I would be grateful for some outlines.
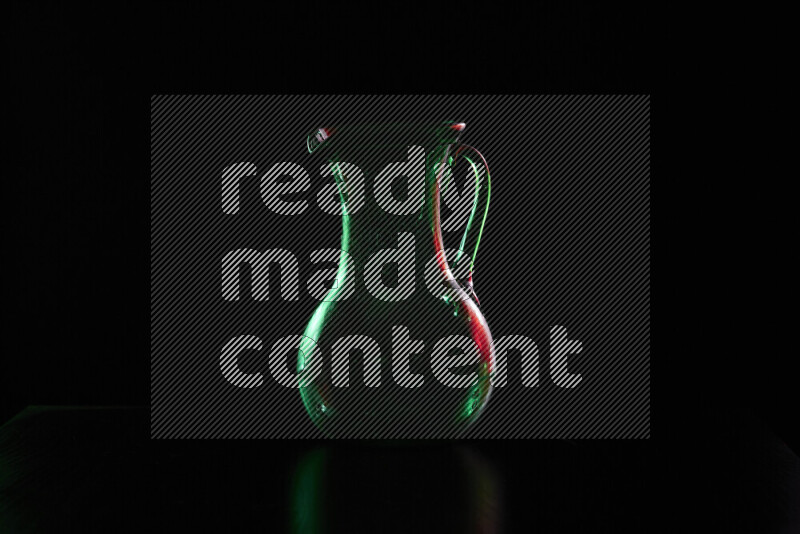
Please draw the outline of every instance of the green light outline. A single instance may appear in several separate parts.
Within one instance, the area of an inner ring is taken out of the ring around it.
[[[350,239],[350,218],[347,208],[344,190],[346,186],[341,168],[337,162],[330,161],[331,170],[337,182],[342,212],[342,228],[341,251],[334,287],[326,294],[325,299],[315,310],[303,334],[303,340],[300,344],[297,367],[298,375],[301,375],[306,366],[306,355],[313,352],[313,345],[317,343],[322,330],[337,296],[343,288],[346,281]],[[316,395],[309,392],[304,377],[300,377],[299,389],[306,411],[313,421],[317,421],[318,416],[311,407],[317,403]]]
[[[475,215],[477,211],[480,191],[479,176],[477,166],[468,156],[463,157],[469,162],[472,167],[476,182],[476,188],[472,210],[465,229],[454,263],[454,267],[461,258],[464,252],[465,243],[473,223]],[[490,169],[486,168],[486,179],[487,197],[485,205],[483,217],[479,228],[476,242],[471,259],[469,270],[470,275],[473,272],[479,246],[487,217],[491,196],[491,180],[489,170]]]

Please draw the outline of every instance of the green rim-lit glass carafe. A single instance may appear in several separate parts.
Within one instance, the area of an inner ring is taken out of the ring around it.
[[[459,143],[465,123],[443,122],[383,125],[331,126],[315,130],[306,138],[307,147],[325,174],[334,176],[328,208],[342,214],[341,242],[317,259],[333,264],[330,286],[305,327],[298,355],[297,368],[302,400],[311,419],[325,436],[343,438],[454,438],[479,417],[490,396],[494,357],[492,336],[473,289],[472,273],[490,199],[490,174],[485,160],[476,149]],[[445,245],[442,228],[443,211],[450,209],[441,202],[443,191],[459,182],[471,205],[468,217],[454,234],[450,249]]]

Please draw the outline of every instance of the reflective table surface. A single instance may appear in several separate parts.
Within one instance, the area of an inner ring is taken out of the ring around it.
[[[798,458],[776,442],[737,457],[735,450],[717,458],[718,467],[683,485],[678,475],[663,474],[670,459],[651,441],[521,441],[383,442],[298,441],[162,441],[149,439],[149,416],[146,408],[29,407],[0,428],[0,532],[140,532],[144,531],[337,533],[378,532],[494,533],[509,532],[652,532],[679,509],[691,507],[696,488],[708,498],[700,503],[712,525],[723,528],[750,527],[763,532],[780,531],[798,519],[791,501],[798,488]]]

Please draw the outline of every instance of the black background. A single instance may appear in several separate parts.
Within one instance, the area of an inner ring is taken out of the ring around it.
[[[15,6],[6,24],[11,152],[13,170],[6,181],[5,240],[9,284],[7,354],[19,355],[4,359],[12,394],[6,416],[29,404],[149,404],[148,316],[149,182],[149,99],[152,94],[189,93],[259,94],[264,93],[601,93],[650,94],[653,60],[647,52],[649,40],[646,12],[606,11],[594,7],[566,13],[544,7],[515,27],[507,17],[484,15],[430,31],[424,14],[404,11],[379,14],[367,8],[339,14],[350,23],[334,27],[322,12],[309,6],[291,14],[264,9],[254,14],[217,6],[194,7],[171,5],[150,11],[141,6],[77,8],[33,3]]]
[[[268,4],[253,13],[220,4],[194,7],[182,4],[154,7],[126,3],[89,7],[18,3],[3,20],[10,167],[4,183],[5,330],[0,368],[3,420],[29,404],[148,405],[148,204],[149,96],[156,93],[652,93],[657,73],[677,84],[664,93],[689,96],[700,112],[716,104],[655,45],[661,38],[647,2],[631,10],[597,5],[569,10],[538,7],[527,13],[510,10],[496,15],[456,5],[439,14],[397,4],[380,13],[367,6],[345,12],[305,4],[290,14]],[[647,442],[588,444],[593,460],[561,462],[536,442],[480,443],[483,456],[516,460],[505,464],[507,508],[529,506],[530,481],[539,480],[535,495],[571,495],[570,488],[586,486],[605,491],[587,465],[612,465],[614,498],[597,504],[583,526],[622,531],[620,524],[591,520],[597,516],[632,519],[631,526],[653,530],[686,509],[705,512],[703,521],[726,530],[771,531],[797,499],[778,490],[780,475],[772,462],[752,452],[771,440],[770,428],[797,450],[792,431],[790,377],[783,362],[792,348],[780,328],[780,313],[773,300],[781,282],[749,267],[771,257],[757,211],[775,194],[768,181],[743,204],[730,193],[737,188],[715,163],[736,156],[704,144],[702,160],[684,160],[694,123],[669,124],[656,99],[657,149],[653,175],[656,186],[657,326],[652,405],[653,438]],[[178,441],[161,446],[143,442],[131,455],[153,459],[155,480],[136,477],[107,484],[110,493],[137,483],[158,488],[155,506],[124,505],[132,515],[181,512],[186,524],[215,526],[199,493],[216,486],[280,494],[283,488],[269,485],[271,467],[259,466],[248,483],[225,476],[230,456],[258,457],[280,469],[288,450],[312,445],[283,442],[186,445]],[[126,437],[147,434],[146,411],[141,419],[118,418],[106,428],[124,425]],[[511,532],[528,531],[537,525],[518,512],[505,521]],[[537,477],[547,464],[567,470],[570,477]],[[191,484],[202,467],[207,485]]]

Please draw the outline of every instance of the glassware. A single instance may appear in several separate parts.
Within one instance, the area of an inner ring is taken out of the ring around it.
[[[338,262],[333,283],[309,320],[299,347],[297,368],[302,400],[314,424],[328,437],[363,438],[452,438],[478,418],[490,395],[494,356],[492,337],[472,285],[472,271],[490,199],[490,174],[484,157],[471,146],[457,144],[465,123],[446,122],[435,124],[405,124],[318,128],[307,137],[307,149],[319,160],[324,173],[336,178],[335,198],[326,199],[343,214],[340,249],[317,260]],[[445,249],[442,231],[442,192],[453,184],[459,170],[466,170],[468,180],[475,180],[472,207],[458,249]]]

